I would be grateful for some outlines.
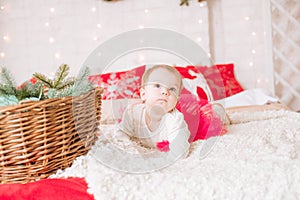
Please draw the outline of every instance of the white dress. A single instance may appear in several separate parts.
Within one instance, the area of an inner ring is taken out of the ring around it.
[[[156,148],[156,143],[161,142],[166,140],[169,141],[169,150],[168,154],[172,157],[185,157],[188,153],[189,148],[190,144],[189,144],[188,140],[190,136],[190,132],[184,118],[183,114],[176,109],[173,111],[164,115],[159,126],[156,130],[152,132],[148,127],[146,123],[145,110],[145,105],[141,103],[137,104],[129,105],[126,109],[123,114],[122,120],[118,126],[117,125],[116,135],[120,137],[127,137],[134,138],[140,142],[144,146],[152,148]]]

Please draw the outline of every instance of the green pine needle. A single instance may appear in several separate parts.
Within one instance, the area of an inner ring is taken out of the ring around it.
[[[44,75],[40,73],[35,73],[32,75],[44,84],[44,85],[50,88],[54,88],[54,85],[52,80],[48,78]]]
[[[54,85],[53,85],[54,87],[52,88],[57,88],[60,84],[61,89],[62,88],[66,87],[61,85],[63,85],[63,80],[68,76],[69,72],[69,66],[65,64],[61,65],[57,71],[56,71],[54,80],[53,81]]]
[[[85,80],[87,80],[90,73],[90,71],[88,67],[83,67],[80,71],[78,77],[76,79],[76,83],[79,83]]]
[[[75,78],[73,77],[69,77],[71,78],[68,78],[55,87],[57,90],[61,90],[69,87],[73,85],[74,85],[75,81]]]
[[[17,92],[16,96],[18,100],[22,100],[28,98],[33,98],[44,99],[43,90],[43,84],[39,82],[35,83],[37,84],[33,84],[30,82],[26,82],[26,83],[21,89],[17,90]]]
[[[86,67],[81,70],[77,78],[73,77],[67,77],[69,73],[69,68],[65,63],[58,68],[56,72],[55,77],[51,79],[40,73],[34,73],[33,75],[38,81],[34,84],[29,81],[25,82],[21,87],[17,89],[13,79],[6,68],[2,68],[1,74],[0,91],[0,98],[2,98],[6,101],[5,105],[12,105],[16,103],[13,97],[19,101],[24,100],[39,100],[53,98],[60,98],[68,96],[77,96],[82,94],[94,88],[91,82],[88,81],[89,73],[89,69]],[[44,95],[44,87],[48,87],[48,93]]]
[[[181,0],[180,5],[181,6],[185,4],[187,6],[189,6],[189,4],[188,0]]]
[[[0,87],[0,89],[3,93],[3,90],[5,90],[5,94],[10,95],[15,95],[16,93],[16,85],[15,81],[12,77],[10,73],[7,68],[3,67],[2,67],[0,72],[1,76],[0,81],[1,82]]]

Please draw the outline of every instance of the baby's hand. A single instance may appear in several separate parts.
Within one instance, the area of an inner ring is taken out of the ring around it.
[[[160,142],[158,142],[157,141],[156,146],[159,151],[164,152],[168,152],[170,150],[169,147],[169,141],[165,140],[164,140]]]

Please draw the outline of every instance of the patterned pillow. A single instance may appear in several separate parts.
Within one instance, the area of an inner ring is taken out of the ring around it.
[[[209,86],[213,96],[214,100],[218,100],[227,97],[231,96],[240,92],[244,90],[243,88],[236,78],[234,72],[234,64],[218,64],[210,67],[204,66],[196,66],[197,69],[202,73],[206,80]]]
[[[96,85],[100,85],[104,90],[102,96],[103,100],[117,99],[132,98],[139,98],[139,90],[141,83],[141,79],[144,72],[146,66],[141,66],[127,71],[123,71],[107,73],[98,75],[93,75],[89,77],[89,81]]]
[[[211,100],[211,92],[207,82],[206,81],[203,75],[199,72],[197,68],[193,66],[190,66],[184,67],[177,66],[175,67],[182,76],[183,88],[182,93],[181,91],[181,96],[185,94],[190,94],[194,95],[197,99],[200,99]]]

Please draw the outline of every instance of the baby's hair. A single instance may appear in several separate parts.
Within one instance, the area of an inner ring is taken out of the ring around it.
[[[165,69],[175,75],[177,79],[178,79],[180,83],[179,87],[179,91],[181,91],[182,87],[182,77],[179,72],[175,69],[176,68],[168,65],[164,65],[162,64],[160,65],[156,65],[146,70],[142,77],[142,86],[146,84],[148,82],[150,74],[155,70],[158,69]]]

